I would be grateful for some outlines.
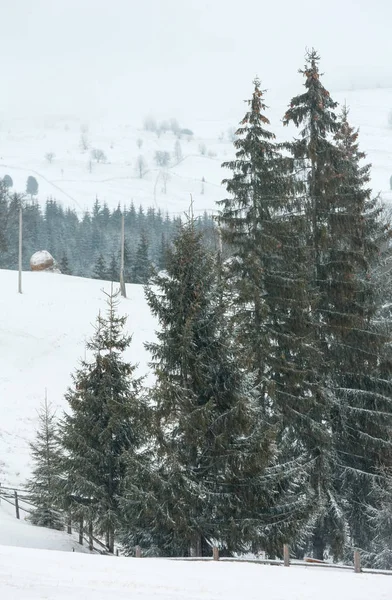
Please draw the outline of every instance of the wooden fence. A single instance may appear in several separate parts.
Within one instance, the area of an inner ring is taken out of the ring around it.
[[[186,557],[170,558],[170,560],[191,561],[208,561],[243,562],[264,565],[271,565],[289,567],[294,566],[342,569],[352,571],[356,573],[365,573],[387,575],[392,576],[392,570],[385,570],[365,568],[361,568],[361,558],[359,550],[354,550],[353,559],[353,565],[347,565],[331,563],[310,558],[302,560],[297,560],[290,557],[290,550],[288,544],[284,544],[283,549],[283,560],[276,559],[229,557],[220,557],[219,548],[215,546],[212,549],[212,557]],[[75,531],[78,535],[78,541],[80,545],[87,544],[90,551],[101,554],[112,555],[108,550],[107,546],[98,538],[93,533],[92,523],[87,523],[87,535],[83,519],[81,519],[76,527],[69,516],[65,518],[67,534],[71,534]],[[31,513],[34,506],[31,501],[30,496],[28,491],[24,489],[7,487],[0,484],[0,502],[4,501],[15,507],[15,517],[20,520],[20,511]],[[135,546],[135,557],[140,559],[143,555],[141,546]],[[119,551],[117,548],[115,556],[119,556]]]
[[[80,520],[76,527],[69,516],[64,516],[64,527],[68,534],[78,533],[78,541],[80,545],[87,544],[91,552],[102,554],[110,554],[105,544],[93,534],[93,530],[91,522],[87,526],[87,533],[83,520]],[[30,515],[35,506],[31,501],[31,496],[28,490],[19,488],[9,487],[0,484],[0,502],[4,501],[14,507],[15,511],[15,518],[21,519],[21,511]]]

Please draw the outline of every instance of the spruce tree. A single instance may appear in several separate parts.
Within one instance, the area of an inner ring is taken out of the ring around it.
[[[64,253],[60,261],[59,267],[62,274],[71,275],[72,273],[69,264],[69,262],[67,254]]]
[[[326,320],[322,308],[325,298],[322,293],[326,286],[325,273],[326,258],[329,248],[328,226],[331,204],[336,196],[337,174],[336,167],[341,157],[340,151],[335,146],[333,138],[339,127],[335,111],[337,104],[322,84],[318,64],[320,59],[314,49],[307,52],[305,69],[299,71],[305,78],[305,92],[293,98],[283,120],[284,126],[292,122],[297,127],[301,127],[300,138],[293,141],[289,147],[299,173],[305,185],[305,191],[297,197],[309,225],[306,234],[306,242],[310,252],[309,259],[311,270],[309,277],[309,287],[317,301],[312,307],[312,318],[314,333],[322,360],[317,364],[321,386],[319,400],[318,422],[325,432],[315,444],[315,459],[312,485],[317,497],[314,520],[313,551],[316,558],[322,559],[327,544],[333,547],[335,554],[342,551],[346,529],[346,524],[340,496],[334,485],[335,466],[337,459],[334,446],[332,429],[333,403],[328,392],[329,383],[327,379],[330,371],[325,354],[327,344],[325,324]]]
[[[389,466],[392,447],[390,440],[392,428],[392,413],[391,406],[392,390],[390,374],[391,357],[389,348],[390,330],[389,324],[382,321],[380,315],[386,300],[376,282],[376,274],[380,267],[380,256],[390,234],[384,223],[383,209],[378,199],[371,197],[369,164],[363,164],[365,154],[359,150],[358,133],[348,122],[348,110],[344,106],[335,138],[336,144],[341,153],[341,159],[337,167],[339,174],[336,198],[331,207],[329,222],[329,259],[324,270],[324,278],[328,283],[321,299],[328,335],[328,361],[333,372],[332,392],[337,407],[334,411],[333,427],[340,468],[337,473],[337,481],[342,484],[341,492],[346,501],[351,541],[364,549],[372,536],[372,524],[366,520],[366,506],[377,506],[377,498],[373,493],[375,478],[382,467]]]
[[[218,276],[216,259],[205,247],[201,234],[196,229],[194,220],[190,219],[180,230],[172,248],[168,251],[166,273],[153,277],[150,287],[146,288],[147,302],[160,324],[156,342],[145,345],[151,353],[156,382],[151,392],[155,416],[156,429],[151,449],[153,466],[145,476],[147,492],[139,491],[139,501],[135,502],[134,487],[131,503],[123,506],[124,513],[139,514],[144,527],[138,534],[166,555],[201,555],[215,538],[227,552],[262,547],[276,553],[291,528],[292,496],[285,472],[276,464],[275,447],[271,443],[272,431],[263,420],[252,374],[245,374],[238,363],[230,338],[222,293],[222,278]],[[287,503],[283,506],[281,495],[284,489],[287,495]],[[134,536],[125,542],[130,546],[136,541]]]
[[[136,283],[146,284],[150,275],[151,268],[151,264],[149,258],[149,244],[147,236],[144,230],[142,230],[138,245],[136,250],[135,257],[135,261],[133,271],[133,282]]]
[[[109,281],[115,282],[119,282],[120,276],[120,270],[119,263],[114,252],[112,254],[107,273],[107,277]]]
[[[306,243],[307,233],[306,216],[294,195],[301,186],[293,176],[294,161],[284,157],[270,129],[260,82],[256,79],[252,98],[248,101],[249,109],[236,133],[236,159],[222,165],[233,173],[223,181],[231,195],[220,203],[219,221],[223,240],[228,246],[232,255],[227,264],[226,273],[231,287],[233,333],[236,338],[240,361],[245,369],[256,374],[256,384],[260,399],[261,410],[275,423],[281,463],[295,459],[299,469],[305,464],[313,468],[318,445],[325,438],[320,405],[320,394],[317,370],[319,357],[312,330],[309,311],[313,301],[308,288],[309,250]],[[308,481],[301,490],[298,486],[297,507],[298,526],[302,519],[305,508],[312,513],[313,493]]]
[[[27,483],[27,488],[30,493],[30,501],[34,507],[28,519],[35,525],[61,530],[64,526],[62,515],[57,508],[60,476],[60,461],[61,453],[58,439],[56,417],[45,395],[45,400],[38,414],[39,423],[35,441],[30,444],[32,460],[34,465],[31,478]]]
[[[95,264],[92,276],[94,279],[107,280],[109,279],[109,276],[107,267],[103,254],[99,254],[99,255]]]
[[[119,498],[121,494],[125,471],[125,453],[132,453],[143,442],[144,436],[142,429],[143,403],[141,396],[141,379],[135,376],[135,366],[124,360],[123,354],[129,346],[132,338],[124,333],[125,318],[118,315],[118,293],[105,293],[107,300],[107,314],[98,316],[94,334],[87,346],[92,355],[91,360],[83,361],[73,377],[73,384],[66,395],[70,410],[64,417],[61,427],[61,441],[65,456],[63,463],[64,483],[63,495],[72,512],[93,522],[98,533],[107,535],[109,552],[113,552],[114,538],[119,522]]]
[[[319,444],[318,474],[313,483],[318,496],[313,545],[315,556],[322,559],[327,545],[336,558],[341,557],[346,543],[361,543],[366,536],[364,498],[368,495],[370,482],[388,440],[390,387],[387,377],[379,377],[387,359],[385,343],[388,337],[373,323],[378,308],[370,273],[377,262],[382,226],[376,201],[370,199],[369,180],[369,167],[360,165],[364,155],[358,149],[356,132],[348,124],[346,111],[338,118],[335,111],[337,105],[321,82],[316,51],[307,54],[307,63],[304,70],[306,92],[292,99],[284,119],[285,124],[292,122],[301,129],[300,138],[288,146],[304,178],[305,193],[297,199],[303,206],[310,225],[307,236],[312,268],[309,285],[316,300],[312,308],[313,327],[322,359],[318,369],[322,387],[320,421],[324,426],[326,444]],[[381,413],[388,417],[384,422]]]

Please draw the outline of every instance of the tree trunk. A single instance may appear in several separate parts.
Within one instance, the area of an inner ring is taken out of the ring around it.
[[[316,559],[320,560],[324,560],[325,542],[321,528],[317,528],[313,538],[313,557]]]
[[[189,549],[189,553],[190,557],[201,557],[202,555],[202,539],[201,534],[197,533],[195,533],[193,538],[190,543]]]
[[[114,554],[114,532],[112,528],[108,531],[108,537],[107,541],[108,551],[113,554]]]

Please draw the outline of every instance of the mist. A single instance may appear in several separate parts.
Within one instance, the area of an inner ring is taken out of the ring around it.
[[[340,90],[371,86],[392,87],[390,60],[392,53],[392,38],[390,34],[392,6],[384,1],[350,0],[346,2],[279,1],[268,4],[253,0],[230,1],[184,0],[113,0],[109,2],[101,0],[17,0],[13,3],[3,3],[0,45],[2,57],[2,90],[0,96],[0,113],[2,117],[65,114],[85,118],[101,116],[140,121],[144,114],[151,112],[159,116],[226,118],[243,110],[242,100],[250,95],[254,76],[259,75],[272,101],[287,104],[291,96],[300,91],[302,80],[297,71],[304,63],[305,47],[314,47],[320,52],[327,88]]]

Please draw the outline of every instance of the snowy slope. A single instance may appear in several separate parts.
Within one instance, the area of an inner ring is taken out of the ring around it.
[[[112,597],[118,600],[185,600],[264,600],[331,600],[390,600],[392,593],[392,580],[389,576],[358,574],[330,569],[295,567],[286,568],[255,565],[251,564],[173,561],[162,559],[146,559],[122,558],[69,554],[50,551],[0,547],[0,587],[2,600],[30,600],[46,598],[53,600],[94,598],[94,600],[107,600]]]
[[[110,283],[43,272],[23,273],[23,295],[17,294],[17,272],[0,270],[0,481],[4,484],[21,485],[30,471],[28,442],[33,438],[37,422],[37,411],[47,388],[48,400],[61,411],[64,406],[63,395],[71,381],[70,375],[78,365],[78,360],[84,356],[86,340],[90,338],[93,332],[92,326],[99,311],[105,308],[103,288],[109,289]],[[121,299],[120,314],[129,314],[127,330],[134,335],[128,356],[132,361],[140,364],[140,374],[146,373],[148,357],[142,343],[154,340],[154,323],[144,299],[142,286],[128,284],[127,289],[127,299]]]
[[[80,127],[87,122],[74,117],[62,116],[31,120],[2,120],[0,127],[0,176],[9,173],[14,181],[15,191],[24,191],[27,177],[34,174],[39,183],[39,200],[43,205],[49,195],[80,212],[91,207],[97,195],[112,208],[133,201],[144,206],[155,206],[176,215],[189,207],[190,194],[193,195],[195,212],[216,210],[216,201],[225,196],[220,180],[225,176],[220,164],[233,156],[234,149],[227,133],[228,127],[236,127],[245,110],[242,98],[238,98],[238,110],[223,119],[218,115],[212,116],[209,121],[195,118],[191,123],[182,123],[187,127],[191,127],[195,134],[194,140],[188,142],[185,136],[181,141],[183,159],[178,163],[173,159],[168,172],[167,193],[163,193],[162,176],[154,161],[155,152],[162,149],[173,154],[176,137],[170,132],[158,136],[128,122],[117,122],[115,115],[111,119],[91,120],[88,135],[92,147],[102,149],[107,157],[107,164],[94,164],[90,174],[88,167],[90,156],[80,148]],[[388,116],[392,109],[392,89],[336,91],[332,96],[341,103],[348,102],[352,124],[360,128],[360,140],[362,149],[367,152],[369,161],[373,163],[372,177],[374,190],[382,193],[386,200],[392,201],[392,194],[389,189],[389,180],[392,173],[392,128],[388,123]],[[287,96],[275,98],[273,91],[267,93],[268,114],[273,129],[279,140],[289,139],[297,130],[283,128],[281,121],[291,96],[301,91],[301,80],[299,76],[297,89],[289,90]],[[149,167],[145,177],[141,180],[134,169],[138,155],[143,155]],[[51,165],[45,159],[46,152],[54,152],[56,156]],[[200,156],[199,146],[204,143],[207,150],[206,156]],[[205,177],[205,194],[201,193],[201,180]],[[144,142],[140,150],[136,144],[139,138]],[[132,116],[140,123],[143,119]]]
[[[79,545],[76,534],[69,535],[65,532],[58,531],[31,525],[25,518],[28,515],[21,510],[21,519],[17,520],[15,516],[14,508],[1,499],[0,504],[0,547],[7,546],[53,550],[84,553],[89,552],[87,547]],[[0,578],[0,590],[1,588],[1,576]]]

